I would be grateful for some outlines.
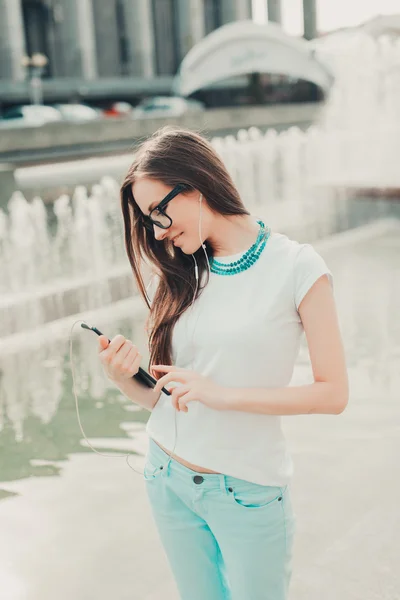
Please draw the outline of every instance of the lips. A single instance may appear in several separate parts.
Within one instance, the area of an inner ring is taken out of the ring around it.
[[[172,239],[172,242],[175,243],[175,241],[179,239],[183,233],[183,232],[177,236],[174,236],[176,237]]]

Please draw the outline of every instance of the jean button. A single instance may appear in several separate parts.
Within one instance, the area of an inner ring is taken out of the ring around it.
[[[195,475],[193,478],[194,483],[199,484],[201,484],[204,480],[204,478],[203,477],[199,475]]]

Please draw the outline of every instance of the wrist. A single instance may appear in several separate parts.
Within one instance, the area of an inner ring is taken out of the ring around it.
[[[110,381],[119,388],[124,388],[130,384],[132,383],[133,379],[132,377],[109,377]]]
[[[234,388],[226,387],[222,387],[221,392],[221,410],[228,410],[232,409],[234,394],[235,389]]]

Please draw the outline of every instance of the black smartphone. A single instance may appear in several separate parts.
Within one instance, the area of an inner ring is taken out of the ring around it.
[[[147,386],[147,387],[154,388],[157,382],[157,380],[153,377],[146,371],[140,367],[138,373],[132,377],[136,379],[141,383]],[[104,335],[102,332],[95,327],[87,324],[83,322],[81,325],[82,328],[92,331],[99,336]],[[162,391],[168,395],[171,395],[171,392],[164,387],[161,387]],[[110,340],[108,339],[108,340],[110,344]]]

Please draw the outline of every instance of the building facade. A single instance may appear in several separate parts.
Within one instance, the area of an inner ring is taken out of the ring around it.
[[[44,74],[45,79],[76,78],[89,82],[110,77],[135,77],[147,79],[174,75],[186,53],[204,36],[224,24],[235,20],[252,18],[251,0],[0,0],[0,82],[5,80],[17,82],[26,79],[26,69],[23,65],[23,57],[37,53],[44,54],[49,59]]]

